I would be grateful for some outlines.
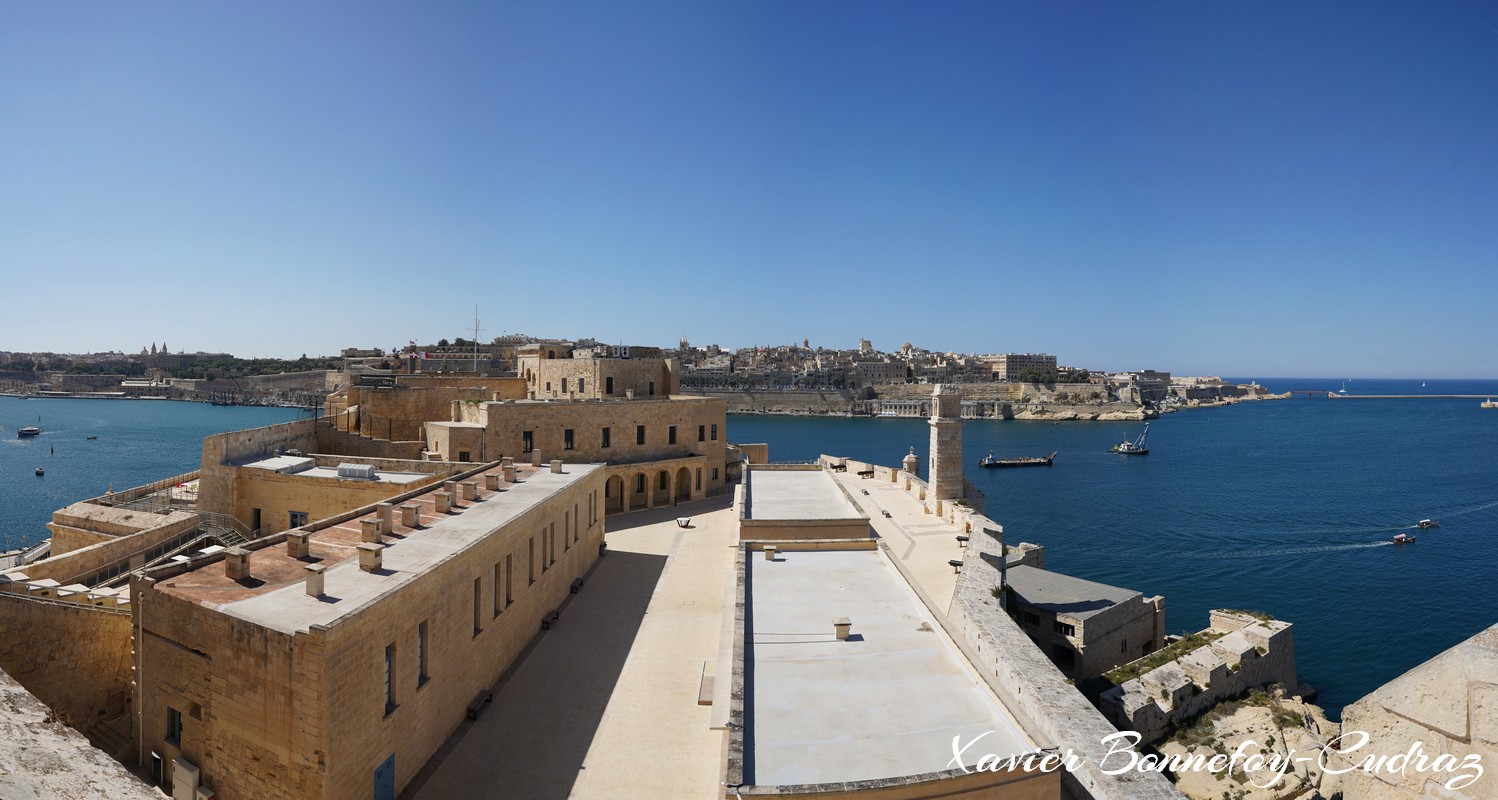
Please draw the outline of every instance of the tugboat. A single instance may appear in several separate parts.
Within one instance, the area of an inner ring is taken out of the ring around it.
[[[1416,542],[1416,536],[1400,533],[1395,535],[1391,541],[1392,544],[1398,545]]]
[[[1438,527],[1440,524],[1440,520],[1422,519],[1417,524],[1418,528],[1424,530]]]
[[[19,437],[37,436],[42,432],[39,428],[32,426],[20,428],[17,433]]]
[[[1059,451],[1054,451],[1047,456],[1039,457],[995,458],[991,450],[988,455],[979,461],[979,466],[985,468],[1017,467],[1034,466],[1050,466]]]
[[[1149,423],[1146,423],[1143,431],[1137,439],[1132,441],[1126,439],[1120,443],[1110,448],[1109,452],[1118,454],[1131,455],[1144,455],[1150,453],[1145,444],[1148,431]]]

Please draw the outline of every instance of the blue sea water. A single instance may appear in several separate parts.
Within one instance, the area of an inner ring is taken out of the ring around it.
[[[1166,597],[1166,626],[1172,633],[1204,628],[1210,608],[1256,609],[1294,623],[1299,676],[1321,690],[1319,702],[1332,712],[1498,620],[1498,592],[1490,591],[1498,568],[1498,410],[1481,410],[1479,399],[1309,399],[1301,397],[1178,412],[1151,422],[1148,456],[1125,457],[1107,453],[1108,446],[1140,433],[1142,422],[969,421],[963,429],[967,475],[987,496],[988,514],[1004,525],[1006,541],[1042,543],[1050,569]],[[930,431],[924,420],[733,416],[728,423],[733,442],[769,442],[771,461],[807,460],[826,452],[896,466],[912,445],[924,464]],[[1498,394],[1498,381],[1349,381],[1347,394]],[[1052,468],[982,470],[976,461],[991,450],[1001,456],[1059,454]],[[1343,379],[1258,379],[1271,390],[1342,388]],[[1443,521],[1411,545],[1393,546],[1391,537],[1427,517]]]
[[[0,536],[0,550],[36,543],[50,535],[45,527],[53,511],[74,502],[104,494],[112,484],[118,491],[198,469],[203,436],[286,421],[308,414],[291,409],[230,406],[160,400],[24,399],[0,396]],[[18,438],[18,428],[36,426],[44,431],[37,437]],[[34,476],[36,467],[45,468],[45,477]]]

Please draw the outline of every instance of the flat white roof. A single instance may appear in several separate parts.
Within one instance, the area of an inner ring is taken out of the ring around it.
[[[866,518],[863,514],[848,501],[831,478],[823,470],[757,470],[752,468],[747,471],[749,500],[745,518],[758,520],[773,519],[804,520]]]
[[[989,731],[978,750],[1003,756],[1034,751],[1035,747],[939,628],[917,596],[880,551],[791,551],[771,563],[755,557],[747,561],[752,624],[746,624],[746,669],[752,677],[747,688],[746,761],[752,770],[744,778],[754,785],[814,784],[899,777],[948,770],[954,735],[966,742]],[[853,636],[844,642],[835,639],[832,619],[849,617]]]
[[[244,467],[263,469],[301,477],[328,479],[339,479],[338,469],[329,467],[315,466],[315,461],[311,457],[282,455],[257,460],[243,464]],[[417,473],[386,471],[377,470],[374,480],[367,482],[379,482],[402,485],[411,483],[436,476],[426,473]],[[341,478],[345,480],[364,480],[357,478]]]

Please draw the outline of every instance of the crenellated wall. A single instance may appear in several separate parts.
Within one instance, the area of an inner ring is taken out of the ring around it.
[[[1278,684],[1291,693],[1297,686],[1292,625],[1286,622],[1259,618],[1240,612],[1213,610],[1208,628],[1201,633],[1217,636],[1213,641],[1109,690],[1099,698],[1104,712],[1119,728],[1138,731],[1146,744],[1158,741],[1177,727],[1221,702],[1256,687]]]

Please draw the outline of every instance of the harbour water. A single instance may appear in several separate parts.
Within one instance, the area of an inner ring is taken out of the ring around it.
[[[1004,525],[1006,541],[1044,544],[1049,569],[1166,597],[1166,626],[1172,633],[1203,628],[1211,607],[1264,611],[1295,624],[1299,675],[1321,691],[1320,701],[1334,717],[1342,706],[1498,620],[1498,594],[1489,590],[1498,571],[1498,411],[1481,409],[1474,399],[1344,400],[1300,398],[1182,411],[1151,422],[1147,457],[1109,455],[1108,446],[1139,433],[1143,423],[968,421],[963,432],[968,477],[987,495],[988,514]],[[929,430],[924,420],[732,416],[728,425],[733,442],[769,442],[771,461],[806,460],[827,452],[896,466],[911,445],[925,464]],[[1498,394],[1496,381],[1357,381],[1347,382],[1348,394]],[[1001,456],[1059,455],[1051,468],[980,470],[976,462],[990,450]],[[1340,389],[1343,380],[1259,380],[1273,391],[1302,388]],[[1417,543],[1394,547],[1388,540],[1422,518],[1439,518],[1441,528],[1418,532]]]
[[[1490,590],[1498,565],[1498,411],[1480,409],[1478,399],[1348,400],[1300,398],[1168,414],[1151,424],[1148,457],[1109,455],[1108,446],[1138,434],[1142,423],[971,421],[964,428],[964,447],[969,476],[988,496],[989,514],[1004,525],[1008,542],[1030,541],[1046,545],[1048,568],[1165,597],[1171,632],[1202,628],[1211,607],[1260,610],[1295,623],[1300,677],[1317,686],[1329,713],[1498,620],[1498,594]],[[295,410],[160,401],[0,399],[0,548],[38,542],[52,511],[71,502],[196,469],[203,435],[296,419]],[[731,441],[769,443],[772,461],[806,460],[827,452],[896,466],[911,445],[925,461],[929,432],[924,420],[734,416],[728,421]],[[1498,381],[1357,381],[1346,382],[1348,394],[1492,394],[1498,398]],[[976,462],[991,449],[1000,456],[1059,454],[1052,468],[980,470]],[[1419,532],[1416,544],[1395,547],[1388,540],[1426,516],[1443,520],[1440,529]],[[1342,387],[1343,380],[1259,380],[1272,390]],[[42,436],[19,439],[14,431],[29,424],[43,428]]]
[[[272,424],[308,415],[293,409],[233,406],[160,400],[27,399],[0,396],[0,516],[0,550],[38,543],[49,535],[45,525],[53,511],[74,502],[104,494],[112,484],[117,491],[197,469],[204,435]],[[39,436],[18,438],[17,428],[39,426],[44,432]],[[33,474],[38,466],[46,471],[42,478]]]

